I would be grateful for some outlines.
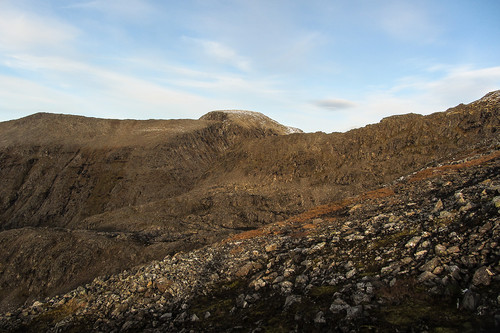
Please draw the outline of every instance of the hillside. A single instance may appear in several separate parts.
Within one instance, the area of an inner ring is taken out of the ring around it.
[[[422,168],[453,159],[460,159],[495,147],[498,143],[500,94],[497,90],[477,101],[427,116],[411,114],[386,118],[379,123],[344,133],[299,133],[261,114],[247,111],[217,111],[209,113],[197,120],[111,120],[62,115],[40,114],[0,124],[0,250],[0,309],[11,310],[25,302],[69,291],[97,277],[112,274],[183,251],[190,251],[221,240],[239,232],[258,228],[268,224],[287,220],[314,207],[361,194]]]
[[[226,150],[244,140],[266,136],[286,134],[291,130],[262,115],[257,122],[252,115],[248,115],[250,126],[238,115],[229,114],[225,119],[213,120],[212,116],[226,112],[213,112],[200,120],[107,120],[64,115],[38,114],[18,120],[0,123],[0,216],[1,244],[0,308],[12,308],[29,299],[69,290],[101,274],[115,273],[126,268],[155,259],[180,250],[200,246],[182,243],[192,232],[182,222],[163,216],[147,221],[141,217],[140,207],[154,201],[175,197],[191,190],[208,167]],[[102,225],[88,231],[83,222],[89,217],[118,209],[126,206],[139,221],[131,225],[116,226],[119,220],[109,221],[114,227]],[[141,228],[156,231],[158,218],[167,226],[155,234],[161,239],[151,241],[147,235],[130,233],[129,229]],[[116,257],[111,249],[118,250]]]
[[[155,332],[204,331],[210,332],[259,331],[285,332],[368,331],[498,332],[500,275],[498,239],[500,235],[500,151],[497,147],[459,160],[420,170],[378,189],[315,208],[287,220],[240,234],[195,251],[179,253],[116,275],[96,278],[90,283],[64,295],[48,299],[0,316],[0,330],[19,332],[55,331],[60,332],[90,331]]]

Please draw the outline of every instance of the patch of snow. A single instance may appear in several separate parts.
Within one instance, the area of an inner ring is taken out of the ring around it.
[[[303,133],[303,131],[297,128],[293,127],[285,126],[259,112],[246,110],[217,110],[217,112],[221,112],[238,116],[245,117],[251,117],[257,120],[261,126],[265,126],[266,122],[271,123],[277,126],[282,127],[285,129],[286,134],[299,133]]]
[[[498,90],[490,92],[476,102],[498,103],[500,103],[500,90]]]
[[[255,111],[243,110],[218,110],[218,112],[220,112],[232,114],[238,114],[256,117],[260,118],[264,118],[262,117],[268,118],[261,113]]]
[[[287,135],[288,134],[298,133],[302,133],[304,132],[300,129],[295,127],[286,126]]]

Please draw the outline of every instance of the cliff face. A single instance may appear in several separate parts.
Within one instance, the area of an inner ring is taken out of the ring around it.
[[[1,305],[8,309],[26,300],[65,291],[96,276],[116,272],[182,250],[189,250],[209,244],[235,233],[286,219],[315,206],[361,193],[426,166],[451,158],[460,158],[474,151],[478,152],[498,142],[499,110],[498,92],[492,92],[479,101],[428,116],[408,115],[386,118],[379,123],[345,133],[299,133],[260,114],[246,111],[218,111],[209,113],[198,120],[110,120],[47,114],[38,114],[18,120],[0,123],[0,217],[1,257],[6,258],[1,263],[0,291]],[[103,264],[114,258],[112,248],[121,253],[116,265]],[[43,260],[38,253],[43,253],[52,260]],[[59,240],[63,243],[57,247],[53,245]]]
[[[41,114],[2,124],[1,135],[0,175],[2,182],[0,209],[1,227],[5,229],[27,226],[61,226],[76,225],[86,217],[123,207],[133,206],[172,197],[188,191],[193,188],[200,176],[220,154],[240,141],[270,135],[284,134],[285,128],[272,128],[254,126],[249,128],[230,122],[204,120],[194,121],[187,120],[175,121],[124,121],[93,119],[71,116]]]

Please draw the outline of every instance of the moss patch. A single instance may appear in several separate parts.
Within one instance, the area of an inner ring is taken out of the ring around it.
[[[78,302],[73,299],[66,303],[53,309],[47,311],[43,313],[34,319],[31,323],[26,326],[20,328],[18,332],[42,332],[47,331],[56,324],[61,321],[68,317],[74,315],[81,308],[85,306],[85,303]],[[78,320],[75,325],[68,330],[68,332],[77,332],[86,331],[93,326],[89,326],[91,322],[90,318],[86,318],[86,320]]]
[[[415,235],[418,231],[415,229],[406,229],[399,232],[392,234],[386,236],[372,243],[371,248],[372,249],[376,249],[389,246],[392,246],[404,238]]]
[[[456,332],[474,332],[480,329],[486,329],[493,328],[494,324],[490,318],[478,318],[465,311],[457,310],[450,301],[441,301],[435,300],[428,302],[416,299],[408,299],[400,304],[382,307],[377,315],[380,321],[381,328],[389,328],[404,331],[423,325],[430,328],[431,332],[439,333]]]
[[[311,296],[315,298],[318,298],[331,297],[335,292],[339,291],[339,287],[337,286],[324,285],[320,286],[316,286],[310,289],[309,294]]]

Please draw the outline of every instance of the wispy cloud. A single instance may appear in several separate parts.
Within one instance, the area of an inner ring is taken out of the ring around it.
[[[76,38],[78,34],[78,29],[62,21],[45,16],[41,16],[24,11],[18,11],[0,3],[0,49],[8,52],[27,51],[33,52],[60,49],[62,45]]]
[[[116,116],[120,118],[130,116],[139,110],[146,108],[151,116],[157,113],[159,117],[162,112],[171,112],[175,110],[175,115],[191,116],[208,106],[215,105],[214,101],[197,95],[163,86],[134,76],[126,75],[85,63],[57,57],[43,57],[27,55],[18,55],[5,64],[12,68],[38,72],[49,77],[45,80],[52,82],[52,88],[46,87],[44,91],[35,83],[28,80],[22,80],[27,85],[23,95],[31,95],[34,100],[42,92],[47,93],[46,100],[39,99],[40,104],[37,108],[53,108],[52,103],[48,103],[52,95],[54,100],[63,92],[68,95],[78,96],[79,99],[85,99],[86,91],[92,91],[93,99],[90,103],[83,104],[95,109],[100,109],[110,115],[120,110],[124,113]],[[15,96],[12,89],[6,86],[4,94],[10,94],[12,100]],[[80,108],[76,102],[73,107]],[[95,91],[101,91],[97,95]],[[103,107],[110,110],[102,110]]]
[[[251,66],[250,65],[250,61],[245,57],[238,54],[235,50],[228,46],[216,41],[189,37],[184,37],[184,41],[185,40],[191,43],[207,57],[212,60],[218,63],[232,66],[240,70],[245,71],[249,71]]]
[[[432,70],[440,69],[442,75],[435,79],[429,79],[425,77],[414,77],[402,78],[400,83],[395,85],[390,91],[392,95],[404,98],[412,98],[417,95],[421,106],[433,105],[445,107],[457,103],[471,101],[492,90],[500,89],[500,66],[476,69],[471,66],[449,66],[445,67],[441,66],[431,66]]]
[[[334,111],[346,109],[351,108],[356,106],[356,103],[353,102],[348,100],[340,99],[320,99],[322,100],[317,100],[313,102],[316,106],[326,109],[332,110]]]
[[[39,84],[30,80],[4,75],[0,75],[0,121],[11,120],[14,113],[17,118],[37,112],[45,111],[59,113],[65,113],[89,111],[91,109],[85,100],[71,94]]]
[[[368,89],[356,96],[356,103],[340,99],[330,99],[318,100],[308,105],[301,105],[303,112],[318,119],[322,119],[321,127],[325,132],[338,131],[345,131],[371,123],[375,123],[386,117],[397,114],[415,113],[422,114],[428,114],[445,110],[461,103],[469,103],[480,98],[488,92],[500,89],[500,66],[477,69],[463,66],[436,66],[429,67],[434,71],[438,71],[440,75],[432,78],[422,76],[406,77],[396,81],[394,85],[384,89],[378,88]],[[318,125],[305,117],[302,121],[302,128],[308,131],[314,131]]]
[[[433,112],[443,111],[461,103],[469,103],[482,97],[487,92],[500,89],[500,66],[477,69],[460,66],[454,68],[448,67],[439,78],[429,79],[424,77],[404,78],[403,83],[397,84],[390,89],[369,91],[361,98],[358,107],[353,108],[353,112],[348,115],[353,126],[360,126],[367,122],[376,122],[382,118],[396,114],[402,114],[411,112],[423,114],[429,114]]]

